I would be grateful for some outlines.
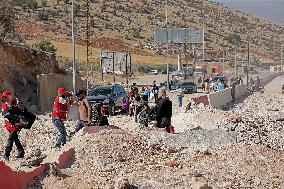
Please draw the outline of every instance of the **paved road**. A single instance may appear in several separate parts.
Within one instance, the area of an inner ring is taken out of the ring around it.
[[[281,93],[282,93],[282,86],[284,83],[284,75],[280,76],[275,78],[275,79],[265,86],[265,90],[272,92]]]

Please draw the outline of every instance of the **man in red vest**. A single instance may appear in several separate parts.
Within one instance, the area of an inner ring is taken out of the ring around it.
[[[18,137],[18,135],[20,131],[20,127],[19,123],[14,123],[12,124],[9,120],[5,120],[5,126],[6,128],[9,132],[9,136],[7,144],[5,148],[4,159],[9,160],[9,157],[13,147],[13,144],[14,142],[18,150],[18,154],[17,158],[23,158],[25,153],[22,145]],[[4,91],[1,96],[2,104],[2,113],[5,113],[5,109],[6,110],[11,107],[15,107],[19,104],[18,103],[17,99],[12,99],[12,96],[10,92],[8,91]]]
[[[53,125],[57,128],[59,132],[56,144],[55,144],[54,148],[59,148],[65,144],[66,144],[66,131],[63,120],[64,121],[65,121],[67,117],[67,111],[69,102],[69,98],[67,96],[67,90],[64,88],[58,88],[57,92],[58,94],[56,98],[55,99],[52,114],[52,119]]]

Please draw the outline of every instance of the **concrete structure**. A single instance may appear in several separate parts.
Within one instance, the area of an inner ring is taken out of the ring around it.
[[[227,105],[232,102],[231,88],[228,88],[222,91],[217,92],[209,94],[208,97],[209,101],[209,105],[213,108],[221,108]]]
[[[238,99],[242,98],[248,95],[249,92],[246,85],[242,84],[244,85],[237,85],[235,89],[235,98]]]
[[[51,111],[53,106],[54,100],[57,94],[57,88],[62,87],[66,88],[71,91],[73,87],[72,86],[72,74],[43,74],[37,76],[37,81],[38,91],[37,89],[38,97],[38,110],[42,113],[49,112]],[[76,88],[78,89],[82,89],[83,87],[83,83],[80,76],[76,76]]]

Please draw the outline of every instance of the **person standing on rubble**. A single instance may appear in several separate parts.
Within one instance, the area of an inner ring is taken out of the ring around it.
[[[160,128],[166,128],[166,130],[169,134],[170,132],[171,121],[172,113],[172,103],[166,95],[166,90],[164,89],[160,89],[158,93],[159,102],[158,106],[156,119],[157,121],[157,127]]]
[[[20,123],[13,121],[13,122],[7,119],[6,121],[5,119],[5,126],[9,133],[9,135],[7,143],[5,148],[4,157],[5,160],[9,160],[10,154],[12,150],[13,146],[14,142],[16,146],[18,151],[18,155],[17,158],[24,158],[24,153],[25,155],[24,149],[19,139],[18,135],[21,129],[20,124]],[[18,105],[18,101],[17,99],[13,99],[12,96],[11,92],[7,91],[4,91],[1,96],[2,104],[2,114],[6,117],[4,114],[7,112],[4,112],[10,108],[17,107]]]
[[[59,148],[64,145],[66,144],[66,130],[64,124],[64,122],[67,118],[67,113],[69,102],[69,98],[67,98],[67,90],[64,88],[58,88],[57,91],[57,96],[55,99],[52,114],[52,120],[53,124],[58,130],[58,136],[57,141],[54,147],[55,148]]]
[[[70,133],[73,134],[75,134],[76,133],[87,125],[91,123],[91,115],[92,109],[90,104],[86,98],[87,94],[87,91],[83,90],[79,90],[77,94],[76,94],[78,97],[79,115],[80,117],[79,121],[78,121],[74,132]]]

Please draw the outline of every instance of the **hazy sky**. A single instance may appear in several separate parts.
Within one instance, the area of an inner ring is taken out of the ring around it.
[[[227,6],[238,10],[254,14],[264,18],[271,19],[281,23],[282,25],[284,22],[284,0],[213,0],[213,1],[222,3]]]

